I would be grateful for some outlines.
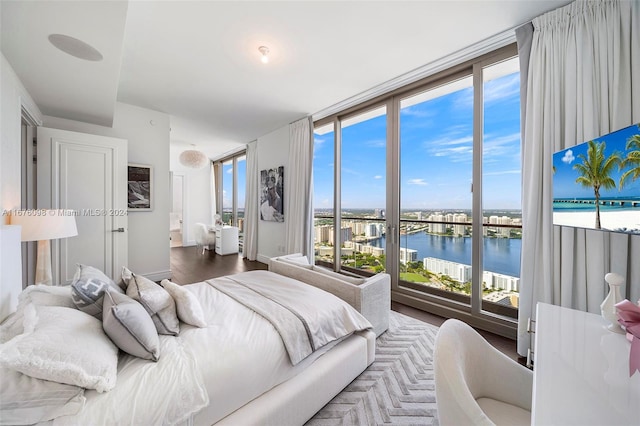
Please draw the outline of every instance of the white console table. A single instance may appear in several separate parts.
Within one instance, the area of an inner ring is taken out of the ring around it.
[[[239,249],[238,236],[238,227],[226,226],[218,226],[216,229],[216,243],[215,250],[216,254],[223,255],[229,254],[238,253]]]
[[[623,335],[606,330],[607,323],[600,315],[539,303],[537,307],[537,316],[534,353],[534,374],[532,412],[532,425],[608,425],[640,425],[640,373],[636,373],[629,378],[629,356],[630,344]]]

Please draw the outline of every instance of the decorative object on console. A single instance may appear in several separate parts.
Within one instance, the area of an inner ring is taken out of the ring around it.
[[[12,213],[10,220],[11,225],[22,225],[21,236],[21,241],[38,241],[36,268],[35,284],[42,284],[51,285],[52,283],[50,240],[70,237],[78,235],[74,213],[70,210],[22,210]]]
[[[179,162],[184,166],[189,168],[198,169],[205,167],[210,161],[208,157],[203,152],[193,149],[182,151],[179,157]],[[192,144],[193,148],[196,146]]]
[[[609,286],[609,290],[608,294],[600,306],[602,317],[610,323],[607,328],[612,332],[623,333],[618,322],[618,317],[616,311],[616,304],[620,302],[622,299],[620,291],[620,286],[624,285],[624,277],[616,273],[609,272],[605,276],[605,280]]]
[[[632,376],[636,371],[640,371],[640,300],[638,305],[635,305],[627,299],[615,304],[619,324],[625,328],[627,339],[631,341],[631,345],[629,359],[629,375]]]
[[[128,211],[153,211],[153,194],[152,190],[153,170],[152,166],[139,164],[128,164],[128,186],[127,190],[128,202]]]

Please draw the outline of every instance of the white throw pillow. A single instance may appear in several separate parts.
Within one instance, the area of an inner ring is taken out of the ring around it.
[[[58,417],[77,414],[85,405],[84,389],[80,387],[33,378],[11,369],[0,367],[0,376],[2,380],[2,386],[0,386],[0,425],[29,425],[54,419]]]
[[[72,298],[70,286],[29,285],[22,291],[18,297],[18,304],[15,312],[8,317],[0,326],[0,343],[4,343],[16,336],[24,333],[23,320],[23,310],[28,304],[32,304],[40,306],[58,306],[67,307],[75,309],[75,305]]]
[[[177,311],[178,318],[185,323],[202,328],[207,327],[202,307],[194,294],[177,284],[165,279],[161,281],[162,287],[171,295],[175,302]]]
[[[141,304],[124,294],[108,290],[104,295],[103,318],[103,330],[120,349],[129,354],[144,359],[158,361],[160,344],[156,328],[149,314]]]
[[[109,391],[115,386],[118,360],[118,349],[103,331],[101,321],[79,310],[64,307],[38,306],[31,304],[24,308],[24,333],[4,344],[0,349],[0,365],[20,372],[35,378],[73,385],[102,392]]]
[[[169,293],[161,286],[141,275],[134,274],[126,268],[123,268],[122,278],[127,284],[126,294],[144,307],[150,315],[159,334],[172,335],[178,335],[179,331],[179,321],[177,316],[175,302]]]

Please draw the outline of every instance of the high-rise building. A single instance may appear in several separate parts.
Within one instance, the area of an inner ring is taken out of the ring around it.
[[[449,276],[455,280],[462,283],[471,281],[472,275],[472,269],[470,265],[467,265],[431,257],[423,258],[423,267],[430,272]]]
[[[400,250],[400,262],[404,264],[418,260],[417,259],[417,250],[401,247]]]

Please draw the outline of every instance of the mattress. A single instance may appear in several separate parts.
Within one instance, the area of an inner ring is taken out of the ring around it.
[[[197,414],[196,419],[205,419],[208,424],[216,422],[265,392],[296,375],[339,342],[339,340],[320,349],[295,366],[291,364],[282,340],[273,326],[259,315],[218,291],[205,282],[183,286],[196,295],[204,308],[209,328],[199,328],[188,326],[182,326],[180,336],[192,351],[203,374],[204,383],[209,396],[210,405]]]
[[[233,413],[237,417],[240,408],[295,376],[301,377],[303,372],[320,357],[345,340],[347,358],[332,358],[332,362],[340,365],[327,364],[311,381],[304,379],[303,384],[314,389],[319,381],[321,386],[334,385],[324,396],[329,399],[345,386],[372,361],[373,333],[366,331],[361,335],[349,335],[323,346],[294,366],[279,333],[268,320],[205,282],[183,286],[195,295],[203,308],[208,326],[200,329],[180,322],[180,336],[160,336],[162,348],[159,361],[155,363],[121,353],[118,368],[118,382],[112,391],[100,394],[94,391],[85,391],[86,406],[78,415],[61,417],[53,420],[54,425],[103,424],[174,424],[187,423],[212,425]],[[278,393],[276,404],[268,400],[271,407],[278,407],[278,403],[287,404],[298,397],[299,392],[294,391],[294,395]],[[268,271],[260,271],[266,280],[290,279]],[[335,380],[325,377],[334,370],[347,369]],[[347,368],[349,359],[359,362]],[[347,377],[337,386],[332,382]],[[263,418],[259,417],[251,423],[261,423]],[[306,411],[299,418],[304,418]]]

